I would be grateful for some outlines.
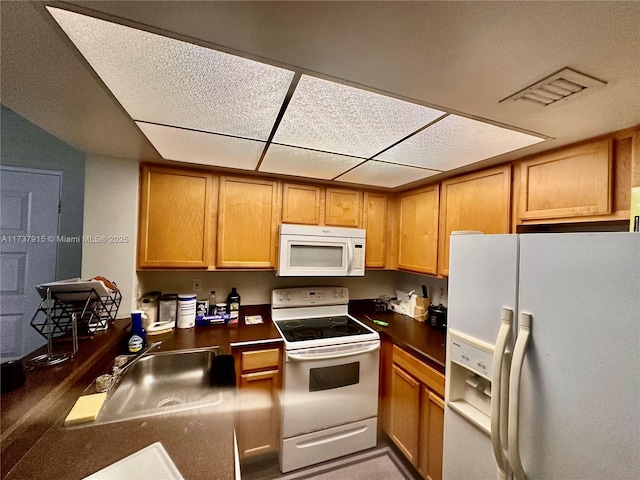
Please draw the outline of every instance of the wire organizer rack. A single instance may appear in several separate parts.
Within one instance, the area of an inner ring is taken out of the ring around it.
[[[96,331],[107,330],[109,322],[114,322],[123,296],[119,291],[110,291],[92,282],[75,282],[72,289],[53,286],[40,286],[36,287],[42,298],[41,302],[30,323],[33,328],[46,338],[66,335],[73,330],[73,314],[76,318],[78,331],[82,335],[93,335]],[[49,289],[51,302],[47,302],[47,293]]]

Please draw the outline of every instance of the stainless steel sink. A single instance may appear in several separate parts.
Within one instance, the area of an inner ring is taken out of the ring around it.
[[[174,352],[159,352],[142,357],[122,374],[111,391],[95,423],[107,423],[163,414],[212,405],[222,402],[222,393],[220,388],[210,387],[210,373],[213,360],[219,350],[218,346],[213,348]]]

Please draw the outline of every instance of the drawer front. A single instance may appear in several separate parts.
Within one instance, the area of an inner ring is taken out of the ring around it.
[[[279,368],[280,364],[280,349],[274,348],[275,349],[259,350],[242,352],[241,357],[241,366],[242,372],[264,369],[275,368]]]
[[[393,350],[393,362],[412,375],[431,390],[444,399],[445,379],[444,375],[416,358],[400,348],[394,345]]]

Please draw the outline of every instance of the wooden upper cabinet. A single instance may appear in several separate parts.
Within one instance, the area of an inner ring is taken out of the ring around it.
[[[287,223],[300,224],[319,225],[321,221],[321,203],[323,188],[318,186],[298,184],[284,183],[283,188],[282,222]]]
[[[277,228],[280,211],[279,182],[249,178],[220,176],[219,197],[217,267],[246,268],[275,268],[277,237]]]
[[[440,211],[439,274],[448,276],[449,258],[449,247],[451,231],[474,230],[489,234],[509,233],[510,226],[511,165],[505,165],[442,181],[440,200]]]
[[[438,226],[439,204],[439,185],[435,185],[399,194],[399,213],[398,268],[428,274],[437,274],[438,252]]]
[[[386,265],[386,247],[387,225],[387,195],[379,193],[365,192],[364,198],[363,226],[366,230],[366,246],[365,263],[367,268],[384,268]]]
[[[325,225],[351,227],[359,227],[360,223],[362,196],[362,191],[326,187],[326,200]]]
[[[214,176],[210,173],[154,166],[142,166],[138,248],[138,268],[205,268],[212,263],[215,241],[215,193]]]
[[[519,163],[519,188],[518,215],[520,220],[544,220],[556,218],[579,217],[603,215],[611,213],[612,193],[612,138],[590,143],[532,158]]]

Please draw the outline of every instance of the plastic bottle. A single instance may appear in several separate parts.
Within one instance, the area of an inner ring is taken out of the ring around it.
[[[241,301],[241,297],[237,292],[235,287],[232,287],[232,292],[228,295],[227,304],[227,311],[230,315],[230,321],[235,319],[237,320],[239,316],[239,310]]]
[[[216,294],[214,290],[213,289],[210,293],[209,300],[209,306],[208,315],[215,315],[216,311]]]
[[[141,310],[136,310],[131,312],[132,326],[127,338],[127,352],[131,354],[137,353],[147,346],[147,339],[146,332],[143,327],[142,321],[143,313]]]

